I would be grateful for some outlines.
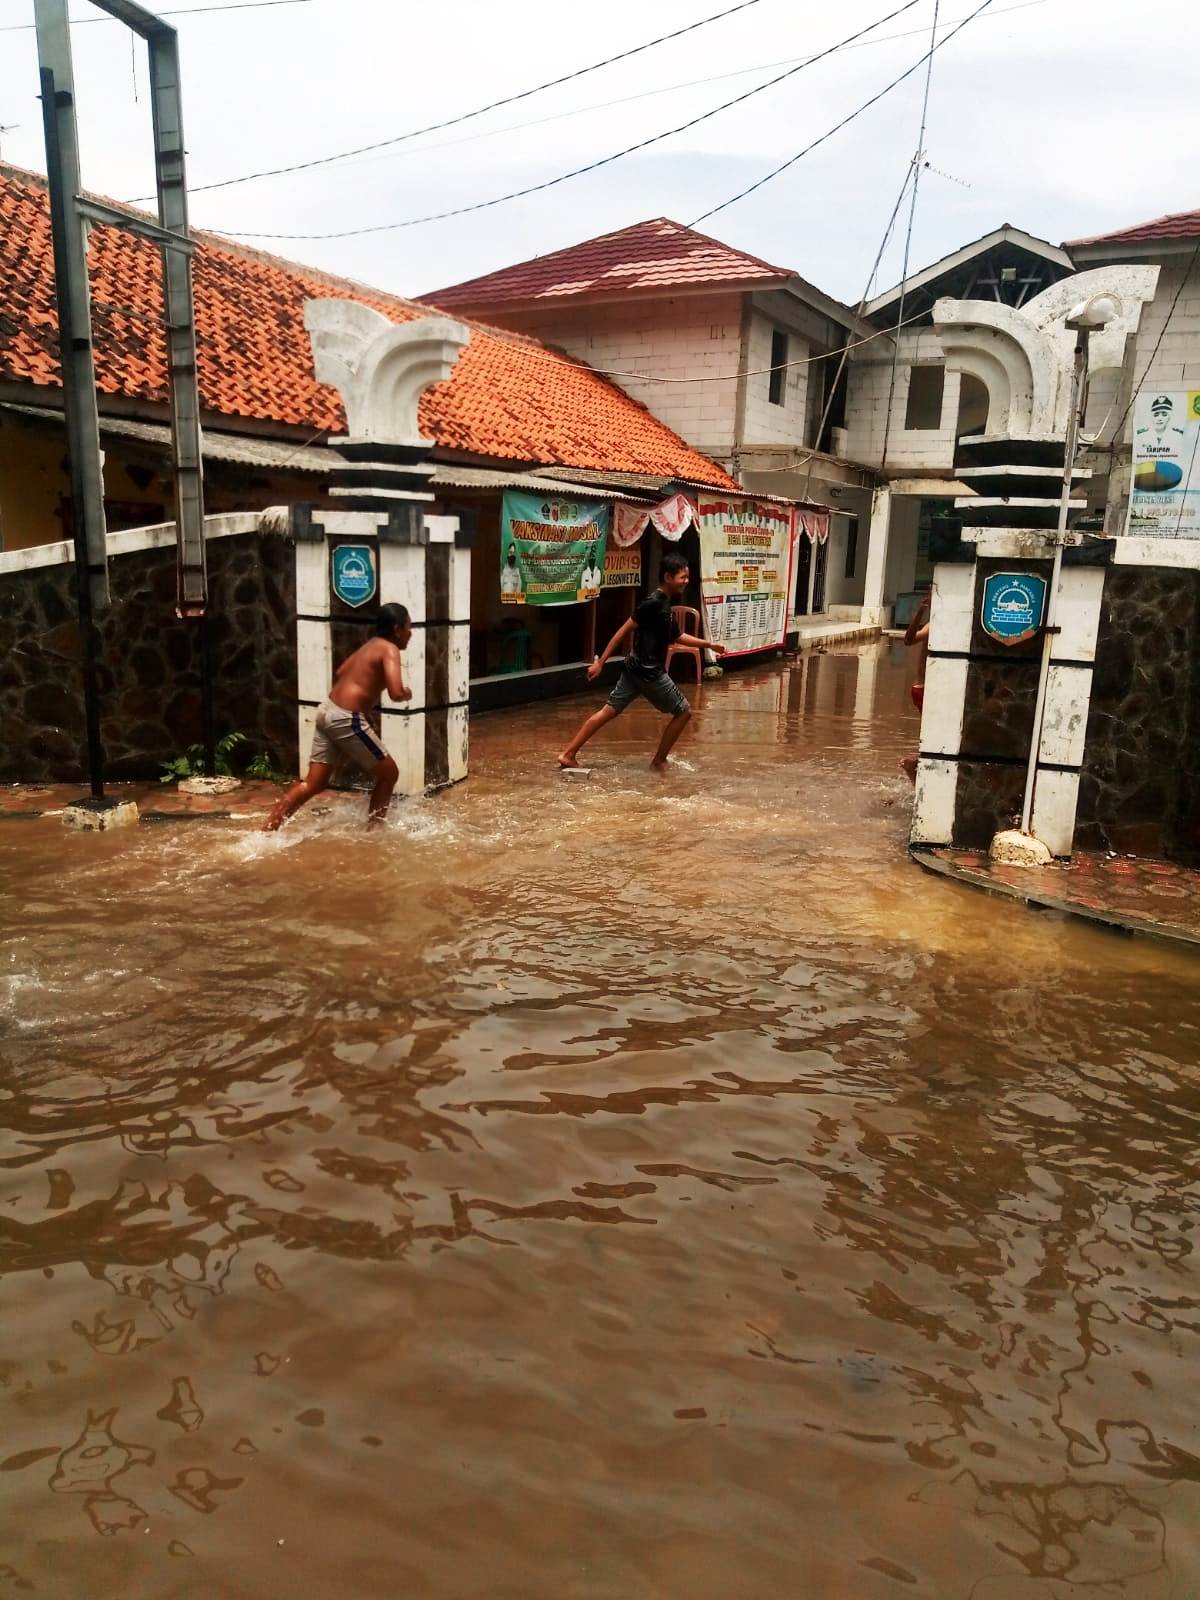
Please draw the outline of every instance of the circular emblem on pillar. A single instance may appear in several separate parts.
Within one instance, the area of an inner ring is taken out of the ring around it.
[[[363,606],[375,598],[378,584],[375,552],[369,545],[342,543],[333,547],[331,557],[331,586],[334,596],[344,604],[355,608]]]
[[[988,636],[1005,645],[1016,645],[1033,637],[1042,625],[1048,584],[1046,579],[1035,573],[993,573],[985,581],[981,610],[982,627]]]

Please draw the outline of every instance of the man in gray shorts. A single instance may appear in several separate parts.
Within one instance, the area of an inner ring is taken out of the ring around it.
[[[311,763],[335,766],[340,758],[348,760],[373,777],[380,763],[389,758],[361,712],[344,710],[327,697],[317,712],[310,758]]]
[[[264,827],[273,832],[302,805],[327,787],[339,759],[348,759],[371,777],[373,786],[368,806],[368,826],[375,826],[385,819],[399,771],[367,720],[367,712],[379,705],[384,689],[395,702],[411,700],[411,692],[403,682],[401,654],[413,634],[407,608],[395,603],[382,606],[373,637],[347,658],[338,669],[330,693],[317,712],[309,769],[304,779],[292,786],[273,808]]]
[[[651,765],[658,771],[666,769],[669,753],[692,715],[685,697],[666,671],[667,652],[672,643],[712,650],[716,655],[724,655],[726,647],[682,633],[671,609],[685,596],[689,579],[689,566],[685,557],[672,552],[663,558],[658,588],[638,605],[633,617],[619,628],[604,651],[587,670],[589,682],[597,679],[608,659],[632,636],[620,677],[605,706],[587,718],[557,760],[560,768],[578,768],[578,751],[602,727],[626,709],[640,695],[658,710],[669,718]]]

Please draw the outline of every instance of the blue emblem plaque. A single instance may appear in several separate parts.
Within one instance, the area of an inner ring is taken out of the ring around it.
[[[367,545],[344,543],[334,547],[332,553],[331,587],[334,595],[349,607],[359,607],[374,599],[377,591],[376,553]]]
[[[989,637],[1007,646],[1023,643],[1034,636],[1043,624],[1048,584],[1045,578],[1034,573],[995,573],[985,580],[981,610],[982,627]]]

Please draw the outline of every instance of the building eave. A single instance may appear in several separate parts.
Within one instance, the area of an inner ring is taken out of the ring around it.
[[[1012,243],[1069,271],[1074,266],[1066,250],[1010,224],[1004,225],[949,254],[872,299],[865,308],[865,314],[871,318],[899,299],[901,293],[910,294],[1001,244]]]

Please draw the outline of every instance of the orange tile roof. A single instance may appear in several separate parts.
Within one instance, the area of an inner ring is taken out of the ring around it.
[[[1068,250],[1085,246],[1131,244],[1178,240],[1193,240],[1200,236],[1200,210],[1166,215],[1110,233],[1067,241],[1064,247]]]
[[[563,299],[617,292],[651,292],[708,285],[785,283],[794,276],[791,270],[773,265],[664,217],[645,221],[425,295],[426,300],[443,308],[499,308],[516,303]]]
[[[524,336],[471,324],[472,336],[450,379],[427,390],[420,403],[421,430],[441,448],[506,461],[648,473],[735,488],[724,470],[694,449],[613,383]],[[396,323],[431,314],[433,308],[288,262],[195,230],[193,265],[201,407],[209,413],[339,434],[346,428],[338,391],[317,382],[302,313],[307,298],[350,298],[371,306]],[[100,394],[162,403],[167,398],[159,252],[154,246],[111,226],[92,229],[89,252],[97,383]],[[48,199],[43,177],[0,165],[0,379],[55,387],[61,383]]]

